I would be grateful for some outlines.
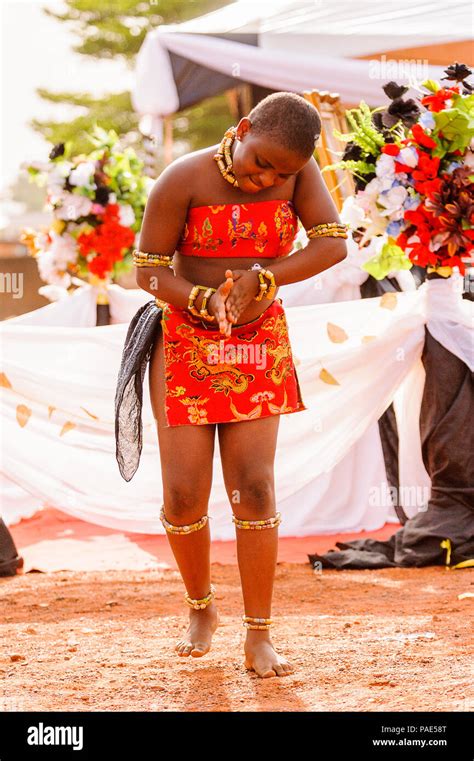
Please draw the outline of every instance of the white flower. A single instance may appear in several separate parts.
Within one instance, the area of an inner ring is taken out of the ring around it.
[[[69,234],[60,235],[51,230],[51,243],[45,236],[41,242],[43,247],[38,253],[36,258],[40,277],[45,281],[51,285],[56,285],[67,289],[71,283],[71,277],[67,270],[69,264],[75,262],[77,258],[76,240]]]
[[[70,172],[73,167],[72,163],[68,161],[63,161],[58,163],[54,163],[49,173],[49,180],[52,184],[56,184],[63,183],[64,179],[68,176]]]
[[[112,192],[111,194],[110,192],[108,199],[108,203],[112,204],[116,204],[117,203],[117,199],[116,194]]]
[[[95,162],[85,161],[79,164],[76,168],[72,170],[69,176],[69,181],[71,185],[82,186],[90,186],[93,180],[93,176],[95,172]]]
[[[418,121],[425,130],[433,130],[435,127],[435,121],[433,116],[430,111],[423,112]]]
[[[65,199],[68,195],[68,193],[62,184],[52,184],[48,186],[48,190],[49,202],[52,206],[63,203]]]
[[[395,163],[393,157],[387,154],[381,154],[377,160],[375,170],[376,176],[380,178],[384,177],[388,175],[394,175],[395,171]]]
[[[49,284],[61,286],[67,288],[71,283],[71,278],[68,272],[57,270],[55,257],[51,250],[38,253],[37,260],[39,273],[41,278]]]
[[[466,155],[463,160],[463,163],[467,166],[472,169],[474,169],[474,148],[471,148],[467,151]]]
[[[352,196],[348,196],[344,201],[340,214],[340,218],[342,222],[349,225],[351,229],[357,229],[363,223],[365,216],[364,210],[363,209],[358,202],[356,197]]]
[[[90,212],[92,205],[92,201],[87,197],[71,193],[67,193],[62,199],[62,206],[54,211],[56,215],[59,219],[68,220],[75,220],[83,216],[87,216]]]
[[[41,172],[48,172],[51,166],[48,161],[27,161],[23,162],[21,166],[25,168],[31,167]]]
[[[55,231],[51,232],[52,241],[49,250],[54,255],[58,269],[65,269],[68,263],[74,262],[77,258],[76,240],[70,234],[58,235]]]
[[[130,227],[134,224],[135,220],[135,214],[132,207],[128,204],[119,204],[119,218],[120,224],[126,227]]]
[[[385,207],[386,211],[381,211],[381,215],[391,215],[391,220],[397,220],[403,218],[404,211],[403,204],[406,199],[408,193],[406,188],[400,185],[391,188],[390,190],[381,194],[378,199],[379,205]]]
[[[401,163],[410,167],[415,167],[418,163],[418,155],[417,150],[413,147],[404,147],[398,155],[397,160]]]

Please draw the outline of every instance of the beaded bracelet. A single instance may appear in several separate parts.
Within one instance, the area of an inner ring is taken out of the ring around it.
[[[209,287],[204,293],[202,303],[201,302],[200,314],[203,319],[210,321],[214,321],[215,317],[210,315],[207,310],[207,302],[211,295],[216,292],[216,289]]]
[[[319,237],[340,237],[347,238],[347,234],[348,226],[344,224],[335,222],[331,222],[327,223],[322,223],[314,226],[306,230],[306,234],[309,239],[313,239]]]
[[[209,322],[214,322],[217,318],[211,315],[207,312],[206,305],[207,300],[212,293],[216,291],[215,289],[200,285],[194,285],[191,290],[189,296],[187,309],[195,316]],[[198,310],[194,302],[200,289],[205,292],[202,305],[201,310]]]
[[[263,296],[270,300],[274,298],[274,295],[276,290],[276,286],[274,274],[268,269],[261,268],[257,272],[259,280],[259,291],[255,299],[258,301],[262,300]],[[265,281],[266,278],[269,282],[269,286]]]

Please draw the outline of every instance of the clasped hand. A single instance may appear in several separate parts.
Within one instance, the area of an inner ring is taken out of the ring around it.
[[[240,315],[254,298],[258,290],[258,276],[254,270],[233,270],[227,269],[225,273],[226,280],[220,285],[212,295],[209,301],[208,312],[216,317],[220,332],[226,336],[230,336],[232,325],[237,323]]]

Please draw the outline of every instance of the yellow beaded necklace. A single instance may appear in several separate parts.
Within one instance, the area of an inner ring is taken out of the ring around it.
[[[217,163],[219,169],[223,177],[234,187],[239,187],[238,182],[233,172],[232,156],[231,149],[237,135],[237,131],[235,125],[227,129],[221,142],[218,150],[216,154],[214,154],[213,158]]]

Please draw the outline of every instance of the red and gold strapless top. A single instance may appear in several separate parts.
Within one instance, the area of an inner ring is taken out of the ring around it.
[[[284,256],[292,250],[294,240],[298,231],[298,218],[292,200],[273,200],[245,203],[235,203],[189,207],[185,226],[176,250],[183,255],[207,257],[263,257],[274,258]]]

